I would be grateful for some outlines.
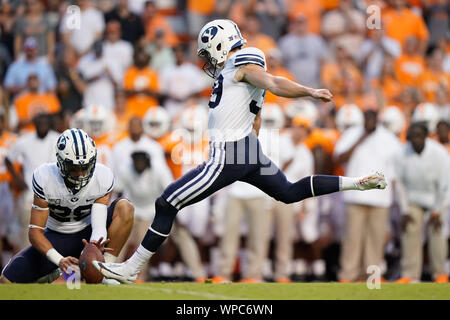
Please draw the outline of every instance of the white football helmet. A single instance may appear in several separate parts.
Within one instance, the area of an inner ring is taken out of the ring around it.
[[[84,131],[85,121],[85,110],[86,109],[82,108],[72,115],[69,124],[71,128],[76,128],[83,129]]]
[[[430,134],[436,132],[436,128],[438,121],[439,123],[440,116],[438,108],[432,103],[421,103],[417,105],[413,113],[412,118],[412,122],[418,122],[422,121],[426,122],[427,127]]]
[[[292,119],[300,115],[306,118],[314,125],[320,115],[316,106],[312,101],[305,99],[298,99],[293,101],[286,106],[286,116]]]
[[[170,116],[166,109],[160,106],[154,108],[150,108],[146,113],[143,118],[143,124],[144,132],[149,136],[154,139],[158,139],[165,135],[169,131],[171,120]]]
[[[243,37],[237,25],[233,21],[225,19],[217,19],[206,24],[199,33],[198,38],[198,46],[197,55],[207,61],[202,68],[207,74],[213,78],[217,76],[221,69],[219,65],[225,61],[229,52],[234,49],[245,45],[246,41]]]
[[[406,122],[405,116],[404,115],[397,106],[388,106],[381,112],[380,116],[380,120],[383,126],[385,127],[396,135],[397,135],[404,129]]]
[[[262,109],[261,112],[261,127],[269,129],[282,129],[284,125],[285,120],[283,112],[279,105],[274,103],[266,103]]]
[[[116,120],[115,115],[111,111],[107,110],[104,106],[97,104],[93,104],[88,106],[85,110],[84,123],[84,127],[87,133],[95,139],[97,139],[109,132],[114,128]]]
[[[202,138],[206,133],[208,122],[208,112],[206,108],[199,105],[189,107],[182,112],[179,123],[182,128],[188,131],[188,135],[184,135],[184,138],[192,142],[196,142]]]
[[[96,163],[97,152],[94,141],[89,136],[83,129],[73,128],[64,131],[57,140],[56,151],[57,164],[60,170],[60,173],[66,185],[69,189],[77,191],[88,184],[93,175]]]
[[[361,110],[354,104],[344,104],[338,111],[335,119],[337,128],[340,132],[344,132],[348,128],[352,126],[364,126],[364,116]]]

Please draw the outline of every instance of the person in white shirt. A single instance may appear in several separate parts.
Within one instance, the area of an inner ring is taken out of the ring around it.
[[[67,45],[71,45],[76,50],[78,54],[82,55],[88,52],[95,41],[101,38],[105,27],[104,18],[102,12],[91,5],[89,0],[78,0],[76,3],[81,11],[68,10],[62,19],[59,30],[62,36],[63,42]],[[79,14],[79,20],[77,20],[77,14]]]
[[[30,208],[33,201],[32,182],[32,177],[33,171],[43,163],[52,162],[56,161],[55,150],[55,146],[59,135],[54,131],[50,130],[50,115],[46,114],[38,114],[33,120],[36,131],[22,135],[12,146],[7,152],[5,162],[8,169],[16,180],[24,188],[20,196],[17,200],[17,207],[18,219],[22,232],[16,241],[18,247],[22,248],[29,245],[27,234],[30,215]],[[14,168],[12,163],[22,163],[23,178]]]
[[[92,51],[89,52],[80,58],[77,67],[78,71],[86,85],[83,95],[83,105],[86,106],[97,104],[104,105],[107,109],[111,110],[115,109],[114,80],[118,76],[113,76],[113,72],[117,69],[111,67],[112,61],[105,59],[103,43],[99,40],[94,43]]]
[[[166,180],[173,180],[172,173],[167,165],[162,147],[155,141],[145,135],[141,119],[137,117],[132,117],[129,122],[129,137],[120,140],[114,147],[112,152],[113,166],[113,171],[115,175],[119,175],[121,171],[121,167],[129,165],[131,162],[131,154],[136,150],[142,150],[147,152],[150,156],[154,165],[160,169],[162,174],[166,175]]]
[[[389,209],[393,200],[391,188],[389,185],[385,190],[378,192],[369,191],[365,193],[358,193],[350,191],[342,195],[347,208],[346,228],[342,243],[342,249],[340,258],[341,264],[341,269],[338,275],[340,282],[346,282],[355,281],[365,277],[368,266],[373,265],[381,266],[384,258],[383,254],[388,223]],[[371,109],[364,113],[365,122],[363,126],[355,126],[346,130],[336,144],[334,155],[339,164],[344,165],[345,175],[356,176],[368,170],[378,169],[383,171],[389,180],[395,179],[394,161],[395,153],[401,146],[397,137],[381,125],[377,125],[377,113]]]
[[[423,235],[424,227],[428,241],[428,250],[432,274],[434,281],[444,283],[448,282],[448,276],[445,271],[445,264],[448,249],[443,227],[447,215],[450,162],[446,149],[434,140],[427,138],[428,128],[419,121],[411,125],[408,131],[408,143],[403,146],[400,153],[396,159],[396,169],[398,177],[396,184],[398,192],[400,208],[402,215],[402,225],[403,233],[401,238],[402,248],[402,258],[401,262],[402,277],[396,281],[400,283],[416,282],[420,281],[423,262]]]
[[[185,107],[185,101],[189,98],[197,95],[204,89],[212,85],[205,77],[201,70],[194,64],[188,61],[186,57],[186,49],[184,45],[180,45],[174,48],[175,60],[175,65],[170,65],[162,69],[161,74],[161,90],[163,94],[167,96],[167,100],[164,102],[164,106],[172,117]]]
[[[104,56],[110,69],[112,77],[114,81],[117,86],[121,86],[123,79],[125,71],[133,62],[133,48],[131,44],[127,41],[121,39],[121,27],[120,22],[116,20],[112,20],[106,24],[106,33],[105,40],[103,44]]]

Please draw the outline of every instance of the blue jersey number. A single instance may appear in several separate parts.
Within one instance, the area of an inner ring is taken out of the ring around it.
[[[220,102],[222,96],[223,88],[223,79],[224,79],[222,75],[219,75],[214,84],[213,91],[208,105],[209,105],[210,108],[214,108],[218,106]]]
[[[71,221],[70,215],[73,211],[69,208],[56,205],[49,204],[49,213],[51,217],[60,222],[67,222]],[[92,204],[89,205],[81,206],[73,210],[74,220],[76,221],[80,221],[91,213]]]

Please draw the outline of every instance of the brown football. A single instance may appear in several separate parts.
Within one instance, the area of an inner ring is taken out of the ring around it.
[[[88,283],[102,283],[103,275],[98,271],[94,267],[91,262],[95,260],[103,262],[105,261],[103,256],[100,250],[93,244],[89,243],[84,248],[80,255],[79,262],[79,266],[81,273],[81,277]]]

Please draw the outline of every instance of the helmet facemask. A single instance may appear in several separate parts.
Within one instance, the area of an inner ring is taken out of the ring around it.
[[[222,69],[218,66],[218,62],[217,59],[213,58],[209,52],[205,49],[201,49],[198,53],[198,55],[201,59],[205,60],[205,62],[202,68],[205,73],[209,76],[214,79],[218,76],[221,70]]]
[[[77,192],[82,188],[88,184],[93,175],[95,169],[96,159],[96,155],[90,159],[89,163],[81,164],[74,164],[72,160],[68,159],[64,159],[57,153],[57,162],[60,169],[61,175],[65,183],[68,188]],[[77,176],[77,173],[82,172],[83,174]]]

